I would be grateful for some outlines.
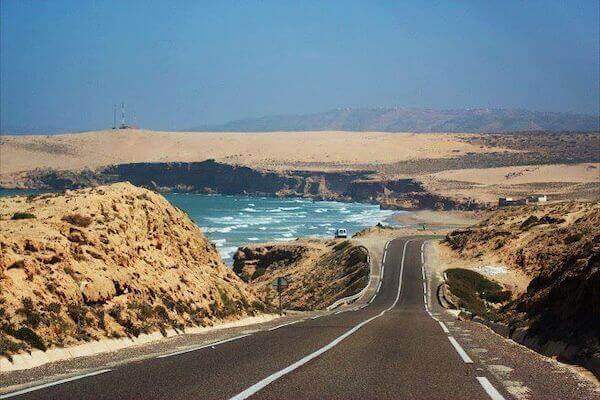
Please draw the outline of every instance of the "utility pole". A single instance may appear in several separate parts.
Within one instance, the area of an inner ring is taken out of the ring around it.
[[[115,103],[113,106],[113,129],[117,129],[117,121],[116,123],[117,117],[117,106]]]
[[[124,128],[126,126],[125,123],[125,109],[124,102],[122,102],[121,105],[121,128]]]

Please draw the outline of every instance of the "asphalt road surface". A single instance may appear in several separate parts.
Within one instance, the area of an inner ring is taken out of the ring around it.
[[[93,372],[3,395],[0,398],[29,399],[242,399],[448,399],[510,399],[499,384],[472,360],[443,324],[426,308],[421,249],[422,239],[397,239],[390,242],[384,257],[384,272],[380,288],[370,303],[316,318],[280,326],[205,346]]]

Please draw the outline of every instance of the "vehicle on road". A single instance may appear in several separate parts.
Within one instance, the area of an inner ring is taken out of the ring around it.
[[[336,230],[335,234],[335,238],[347,238],[348,236],[347,230],[344,228],[340,228]]]

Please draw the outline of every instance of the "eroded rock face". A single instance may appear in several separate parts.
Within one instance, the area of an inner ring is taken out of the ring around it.
[[[370,268],[367,261],[368,252],[364,247],[359,246],[348,240],[299,240],[291,243],[259,244],[241,247],[234,256],[234,271],[253,286],[259,296],[268,302],[276,303],[276,293],[270,285],[279,277],[285,277],[289,282],[289,286],[282,295],[285,308],[301,310],[323,309],[342,297],[349,296],[362,290],[368,284]]]
[[[199,162],[149,163],[137,163],[113,165],[94,170],[70,171],[61,171],[46,169],[27,171],[0,177],[0,186],[7,187],[53,189],[61,190],[94,186],[123,181],[128,181],[139,186],[162,192],[178,191],[182,192],[230,194],[270,195],[280,197],[298,196],[318,200],[358,201],[377,203],[383,208],[409,210],[432,209],[461,209],[470,210],[482,207],[467,199],[453,199],[435,194],[425,189],[419,180],[408,178],[396,179],[379,177],[375,171],[364,170],[350,171],[283,171],[279,172],[259,170],[242,166],[231,165],[210,160]]]
[[[137,335],[141,332],[179,328],[189,325],[210,325],[217,319],[232,318],[254,313],[262,305],[247,287],[222,261],[216,249],[184,212],[174,207],[160,195],[127,183],[32,197],[0,198],[0,344],[4,342],[4,354],[20,346],[30,348],[32,344],[15,338],[15,332],[22,327],[30,328],[47,345],[62,345],[109,336]],[[12,219],[16,213],[27,213],[34,216],[26,219]]]

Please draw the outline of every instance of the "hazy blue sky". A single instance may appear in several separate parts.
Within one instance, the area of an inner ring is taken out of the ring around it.
[[[139,126],[157,129],[176,129],[252,116],[323,111],[344,106],[388,106],[458,108],[474,106],[599,113],[599,1],[375,1],[235,1],[43,1],[1,0],[1,129],[46,129],[79,130],[111,126],[113,104],[124,100],[131,108]]]

